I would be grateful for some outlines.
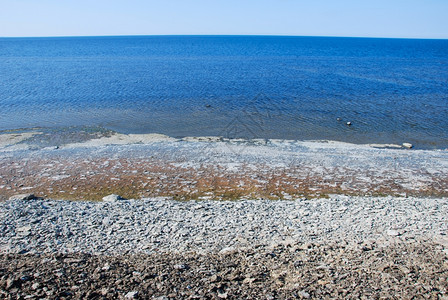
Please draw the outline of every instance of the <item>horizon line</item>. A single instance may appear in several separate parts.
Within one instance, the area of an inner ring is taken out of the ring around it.
[[[94,37],[183,37],[181,36],[188,37],[253,37],[257,36],[260,37],[308,37],[331,38],[354,38],[377,39],[403,39],[426,40],[448,40],[448,37],[444,38],[430,37],[394,37],[372,36],[350,36],[328,35],[298,35],[276,34],[107,34],[103,35],[52,35],[44,36],[46,35],[38,36],[0,36],[3,39],[12,38],[75,38]]]

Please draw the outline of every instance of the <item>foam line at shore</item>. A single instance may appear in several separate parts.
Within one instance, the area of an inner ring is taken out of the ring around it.
[[[161,142],[178,142],[180,141],[198,143],[197,142],[222,143],[256,145],[285,145],[292,144],[301,145],[310,148],[318,147],[319,148],[336,148],[340,149],[347,148],[351,149],[356,148],[398,149],[405,149],[410,148],[403,145],[386,143],[384,144],[373,143],[369,144],[357,144],[339,141],[329,140],[302,140],[270,139],[254,139],[226,138],[218,136],[207,136],[175,138],[162,134],[155,133],[143,134],[125,134],[114,132],[107,132],[110,134],[95,136],[86,140],[76,140],[65,143],[58,144],[57,148],[69,148],[67,149],[99,147],[115,145],[123,145],[146,144]],[[23,132],[0,134],[0,151],[7,151],[24,150],[40,148],[46,148],[41,146],[37,147],[33,140],[43,135],[50,135],[40,131],[32,131],[30,132]],[[54,148],[53,145],[48,148]]]

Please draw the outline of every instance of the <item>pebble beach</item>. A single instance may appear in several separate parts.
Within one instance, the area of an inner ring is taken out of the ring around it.
[[[233,140],[211,137],[177,139],[159,135],[112,135],[92,137],[81,142],[42,145],[42,133],[36,132],[1,135],[0,144],[0,292],[1,298],[52,299],[240,299],[343,298],[404,299],[417,298],[446,299],[448,295],[448,203],[448,152],[444,150],[416,150],[400,145],[358,145],[327,141]]]

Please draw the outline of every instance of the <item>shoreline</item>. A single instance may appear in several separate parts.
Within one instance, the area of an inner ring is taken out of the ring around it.
[[[377,145],[360,145],[329,141],[248,140],[213,137],[193,137],[177,139],[158,134],[134,135],[89,133],[82,137],[83,141],[50,146],[44,144],[50,137],[37,133],[3,135],[3,144],[0,143],[0,200],[19,194],[32,193],[39,197],[58,199],[85,200],[99,200],[110,194],[117,194],[128,199],[163,196],[179,200],[287,199],[329,197],[334,194],[358,196],[388,196],[448,197],[448,150],[421,150],[389,147],[380,149]]]
[[[423,295],[442,299],[448,295],[448,227],[445,219],[448,212],[448,150],[388,149],[330,141],[310,142],[274,140],[226,140],[214,137],[175,139],[160,135],[125,135],[95,136],[95,132],[81,137],[82,142],[57,145],[44,145],[48,138],[41,134],[9,135],[0,148],[0,201],[0,237],[0,296],[46,298],[159,299],[191,298],[196,299],[257,299],[264,294],[267,299],[352,298],[410,298]],[[43,199],[7,200],[12,196],[29,193]],[[131,200],[94,201],[114,193]]]
[[[399,143],[385,142],[381,143],[377,142],[361,143],[340,140],[322,139],[301,139],[263,138],[230,138],[222,135],[210,136],[183,136],[175,137],[160,133],[124,133],[98,126],[72,126],[68,127],[51,127],[21,128],[16,129],[0,130],[0,152],[22,150],[35,150],[54,146],[67,148],[90,147],[110,145],[120,145],[143,144],[165,141],[213,142],[248,143],[258,144],[279,143],[302,143],[306,144],[319,143],[326,143],[350,147],[369,147],[381,149],[407,149],[429,151],[448,151],[447,147],[429,148],[421,148],[419,144],[415,145],[404,140]]]

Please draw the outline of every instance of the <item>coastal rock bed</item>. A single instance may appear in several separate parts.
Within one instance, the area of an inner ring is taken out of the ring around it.
[[[262,140],[245,141],[241,140],[231,140],[223,141],[216,138],[175,139],[157,136],[147,140],[137,135],[104,138],[88,142],[63,145],[57,148],[39,148],[31,143],[8,146],[0,149],[0,198],[8,199],[12,195],[32,192],[38,196],[47,198],[81,200],[100,200],[106,195],[114,193],[129,199],[161,196],[172,197],[177,200],[210,199],[234,200],[239,199],[293,199],[299,197],[327,197],[332,194],[382,196],[386,195],[448,197],[448,152],[443,150],[378,149],[370,146],[328,142],[309,142]]]
[[[269,299],[337,297],[342,298],[411,298],[418,295],[436,299],[448,296],[448,225],[446,221],[448,206],[446,199],[346,197],[336,196],[330,199],[282,201],[175,201],[163,199],[129,200],[110,202],[95,202],[40,200],[7,201],[0,204],[0,295],[5,298],[25,297],[70,298],[149,298],[153,297],[176,298],[264,298]]]

